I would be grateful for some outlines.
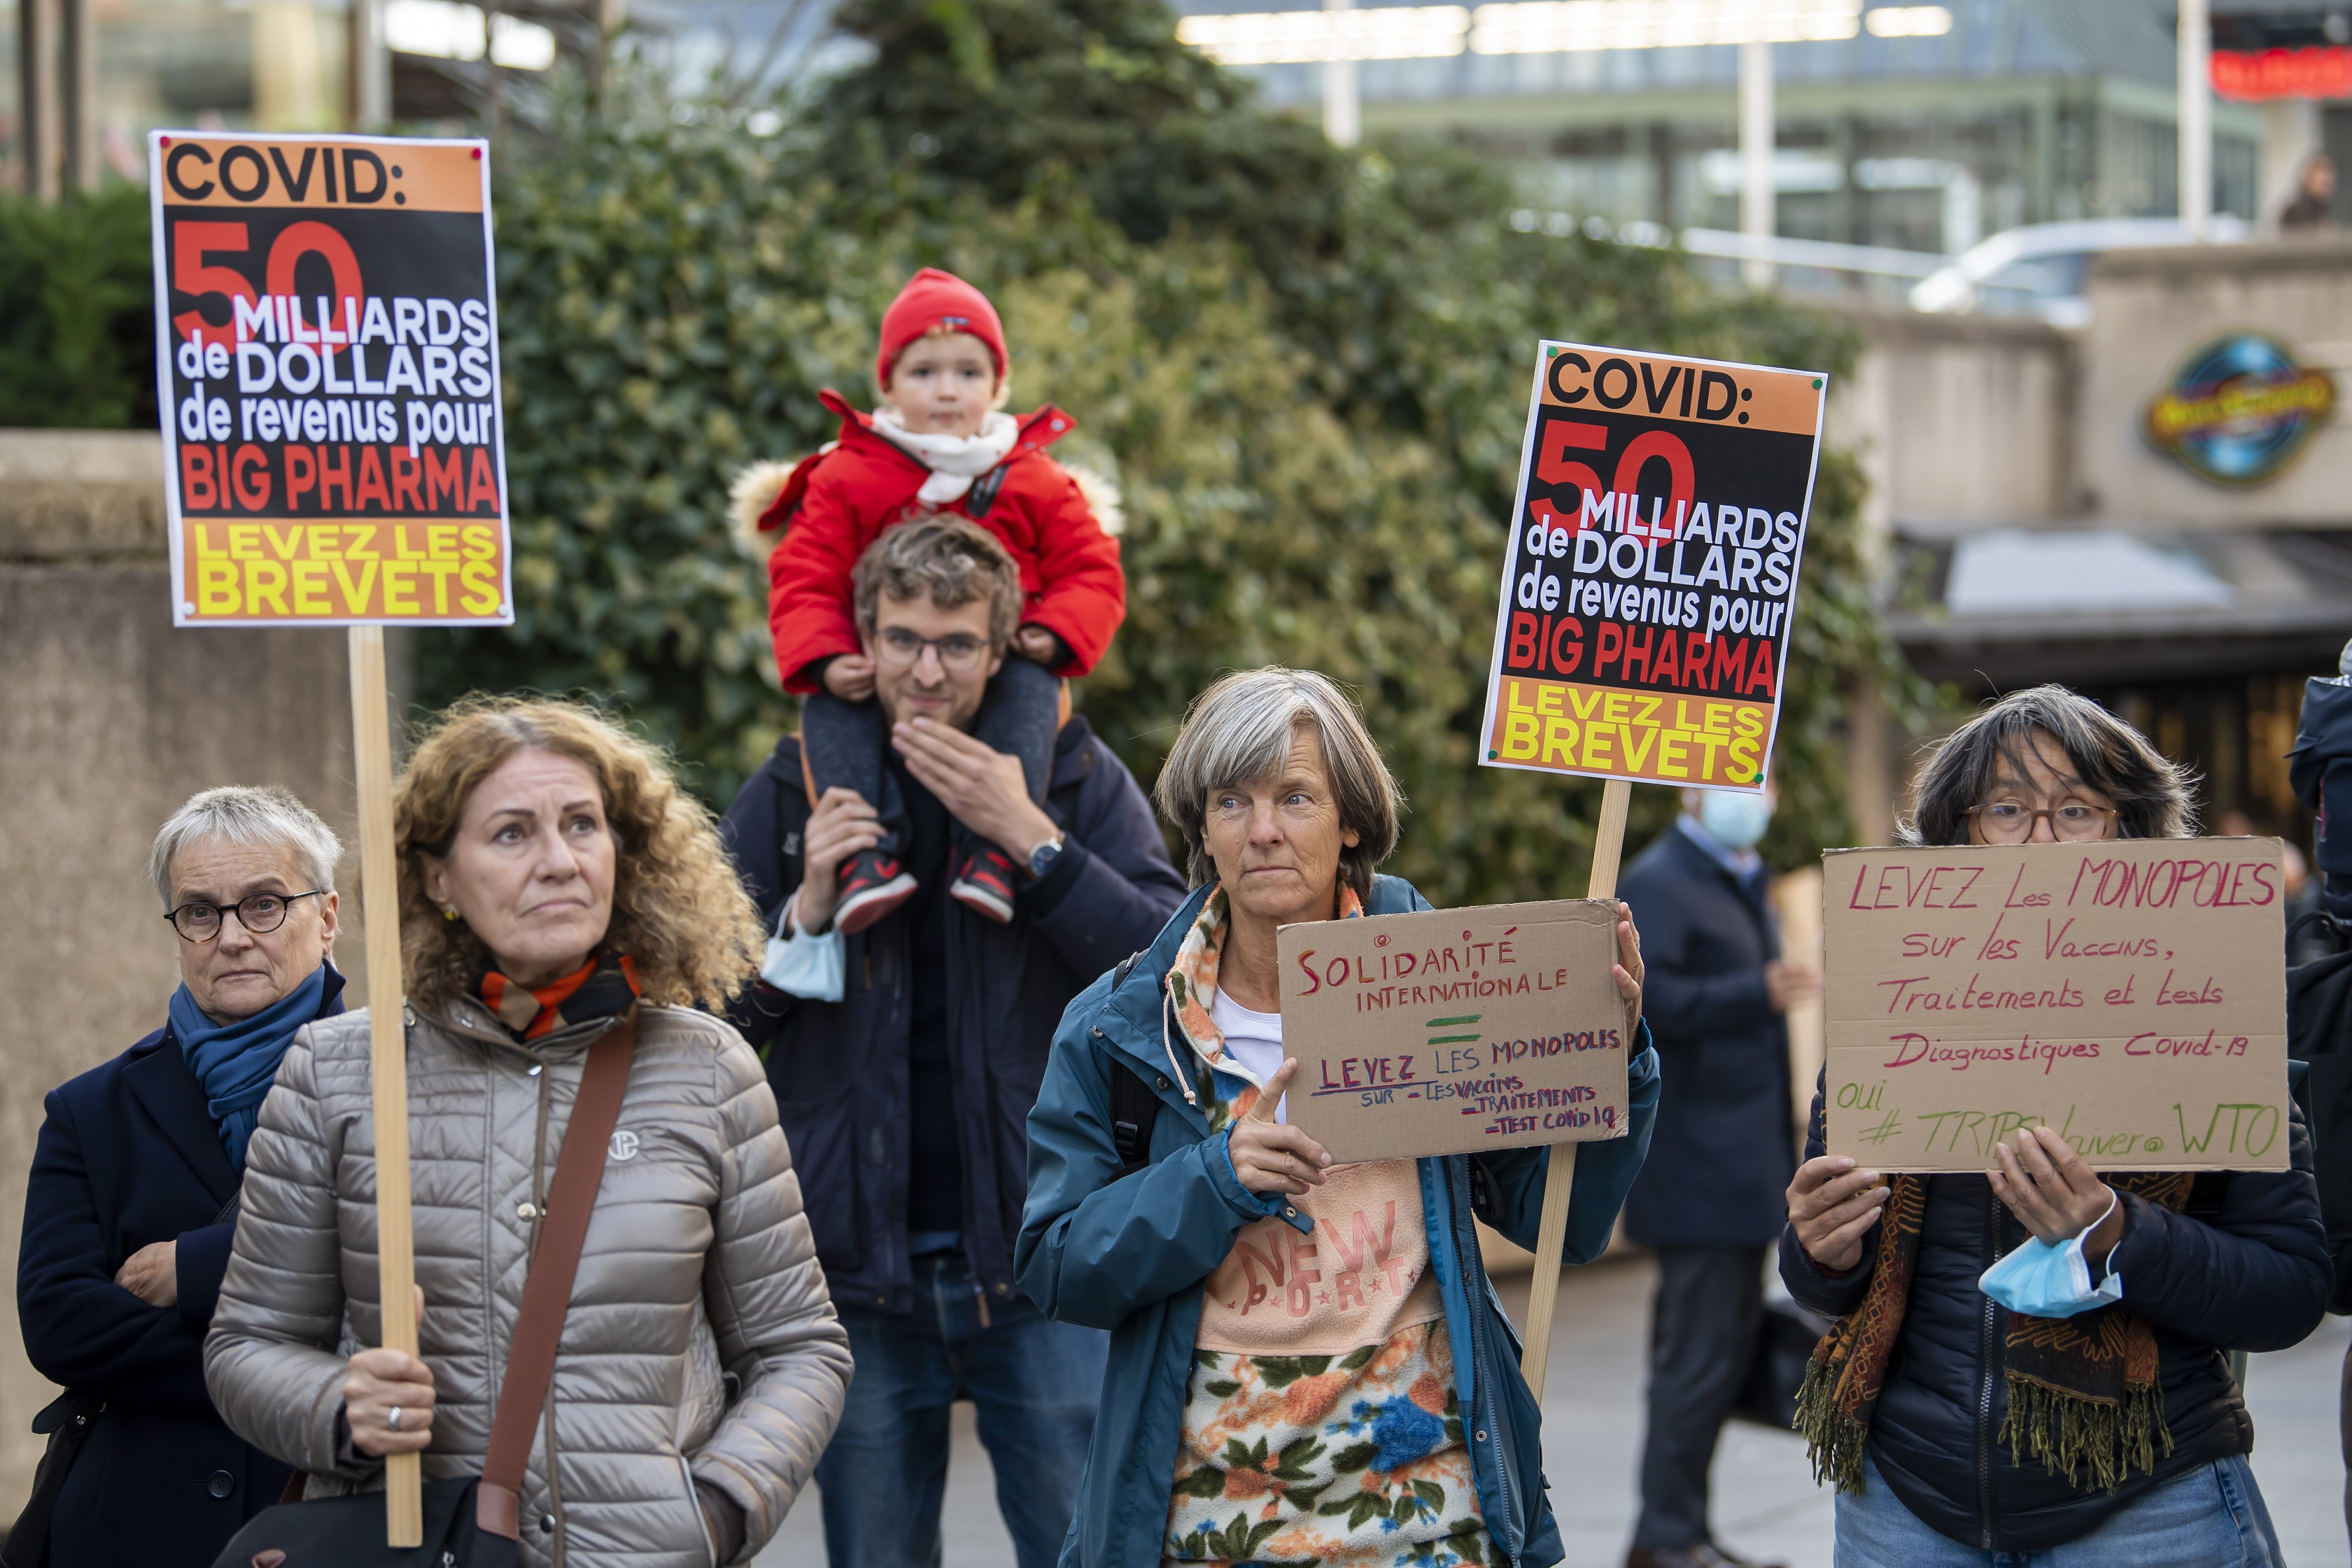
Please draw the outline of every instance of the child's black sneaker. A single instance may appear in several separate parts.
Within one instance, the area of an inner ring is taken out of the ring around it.
[[[950,896],[969,909],[998,923],[1010,923],[1014,913],[1014,868],[1010,858],[992,847],[959,860],[950,889]]]
[[[844,934],[855,933],[880,921],[909,899],[918,889],[917,880],[904,871],[897,860],[875,848],[856,853],[843,867],[839,878],[839,899],[835,908],[835,923]]]

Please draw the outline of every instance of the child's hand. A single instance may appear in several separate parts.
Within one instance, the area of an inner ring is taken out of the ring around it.
[[[826,666],[822,679],[826,689],[839,700],[854,702],[867,700],[875,694],[875,662],[864,655],[845,655],[834,658]]]
[[[1067,662],[1070,657],[1068,649],[1058,636],[1044,626],[1033,624],[1021,626],[1012,638],[1012,648],[1022,657],[1050,668],[1055,668]]]

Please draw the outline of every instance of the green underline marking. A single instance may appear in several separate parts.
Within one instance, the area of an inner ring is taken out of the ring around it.
[[[1433,1037],[1426,1043],[1433,1045],[1462,1043],[1476,1043],[1484,1037],[1479,1034],[1462,1035]]]
[[[1483,1014],[1433,1018],[1426,1021],[1425,1026],[1433,1027],[1454,1025],[1473,1024],[1478,1022]]]

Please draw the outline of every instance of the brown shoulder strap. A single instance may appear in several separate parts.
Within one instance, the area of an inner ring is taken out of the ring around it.
[[[592,1045],[562,1144],[536,1252],[531,1261],[505,1373],[499,1393],[485,1468],[477,1493],[477,1528],[511,1540],[519,1537],[519,1492],[536,1427],[548,1395],[576,1270],[625,1091],[637,1034],[637,1014],[634,1006]]]

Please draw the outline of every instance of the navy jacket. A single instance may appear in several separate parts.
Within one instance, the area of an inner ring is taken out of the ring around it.
[[[912,1310],[913,1288],[907,1226],[910,1093],[908,1043],[913,984],[945,985],[964,1200],[963,1247],[982,1288],[1001,1298],[1014,1289],[1013,1250],[1026,1193],[1027,1124],[1063,1009],[1097,976],[1150,942],[1187,891],[1135,779],[1079,717],[1059,732],[1045,810],[1068,836],[1061,857],[1045,878],[1020,889],[1014,921],[1001,926],[949,901],[948,968],[944,974],[910,974],[908,917],[903,909],[845,940],[845,997],[834,1005],[756,987],[730,1014],[766,1061],[820,1258],[835,1298],[897,1312]],[[727,812],[721,832],[771,929],[801,877],[801,837],[809,815],[797,736],[785,736]]]
[[[2007,1410],[2000,1349],[2009,1331],[2009,1314],[1977,1289],[1982,1271],[2030,1237],[1979,1174],[1931,1175],[1912,1289],[1867,1447],[1892,1491],[1923,1521],[1960,1544],[1997,1552],[2040,1552],[2082,1537],[2155,1483],[2252,1447],[2253,1429],[2225,1358],[2227,1350],[2273,1351],[2294,1346],[2321,1321],[2332,1279],[2305,1125],[2298,1107],[2291,1110],[2291,1171],[2283,1173],[2217,1173],[2199,1176],[2184,1214],[2123,1194],[2126,1229],[2110,1261],[2125,1281],[2125,1307],[2155,1328],[2171,1456],[2159,1451],[2154,1474],[2137,1472],[2115,1493],[2076,1489],[2033,1460],[2018,1465],[1997,1437]],[[1833,1318],[1856,1309],[1864,1296],[1881,1228],[1873,1226],[1863,1260],[1848,1274],[1832,1279],[1814,1266],[1789,1227],[1780,1241],[1780,1275],[1798,1302]],[[1806,1158],[1824,1152],[1821,1095],[1815,1095]]]
[[[1163,1023],[1166,975],[1212,889],[1199,889],[1119,984],[1107,974],[1071,1004],[1054,1045],[1052,1068],[1030,1123],[1032,1192],[1021,1245],[1024,1286],[1050,1318],[1112,1331],[1111,1347],[1076,1513],[1063,1546],[1062,1568],[1160,1568],[1184,1403],[1197,1341],[1203,1286],[1245,1224],[1281,1213],[1295,1228],[1312,1229],[1278,1194],[1248,1192],[1235,1178],[1226,1143],[1171,1079]],[[1497,1567],[1546,1568],[1563,1555],[1543,1469],[1539,1409],[1517,1367],[1522,1346],[1483,1267],[1473,1214],[1526,1247],[1536,1246],[1550,1151],[1538,1147],[1418,1161],[1431,1269],[1440,1285],[1478,1498]],[[1577,1145],[1563,1259],[1585,1263],[1606,1248],[1621,1203],[1647,1147],[1659,1074],[1645,1026],[1627,1046],[1629,1127],[1624,1137]],[[1112,1072],[1131,1071],[1158,1094],[1146,1169],[1123,1174],[1110,1127]],[[1365,911],[1377,916],[1429,908],[1409,882],[1378,876]]]
[[[202,1352],[234,1238],[235,1222],[215,1223],[239,1186],[201,1088],[167,1026],[48,1094],[27,1190],[16,1286],[21,1330],[30,1362],[44,1377],[106,1405],[59,1497],[50,1536],[50,1568],[207,1568],[241,1524],[278,1500],[291,1471],[235,1435],[217,1416],[205,1388]],[[112,1281],[123,1263],[144,1245],[177,1239],[178,1303],[153,1308]],[[321,1016],[342,1012],[342,977],[331,969]]]
[[[1786,1220],[1785,1190],[1794,1172],[1796,1142],[1785,1023],[1767,999],[1762,967],[1780,952],[1760,878],[1744,885],[1677,826],[1667,830],[1628,867],[1617,892],[1634,912],[1645,959],[1644,1007],[1664,1072],[1652,1153],[1625,1204],[1628,1236],[1653,1247],[1763,1247],[1776,1240]]]

